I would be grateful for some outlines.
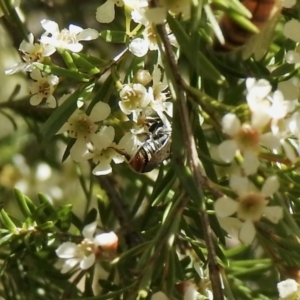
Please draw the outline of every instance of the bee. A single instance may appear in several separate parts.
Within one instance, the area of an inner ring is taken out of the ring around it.
[[[148,123],[149,125],[146,139],[141,146],[137,149],[136,153],[132,156],[125,152],[124,150],[113,148],[115,151],[122,155],[127,159],[128,163],[133,170],[139,173],[144,173],[152,171],[156,167],[165,160],[169,158],[171,154],[171,128],[163,123],[161,119],[157,118],[150,118]]]
[[[129,164],[134,171],[141,173],[150,172],[156,167],[164,160],[169,158],[171,153],[171,133],[169,129],[165,127],[161,121],[156,123],[149,127],[150,134],[148,139],[143,143],[133,157],[129,160]]]
[[[231,51],[243,46],[242,58],[247,59],[254,52],[255,59],[259,60],[264,56],[273,36],[273,32],[281,12],[283,0],[245,0],[241,3],[251,12],[252,16],[250,20],[260,31],[257,35],[242,27],[226,15],[223,16],[219,22],[219,25],[224,37],[225,43],[222,44],[215,39],[213,47],[214,51],[226,52]]]

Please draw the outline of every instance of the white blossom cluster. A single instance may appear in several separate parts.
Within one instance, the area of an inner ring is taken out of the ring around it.
[[[280,206],[267,206],[270,201],[270,197],[279,190],[279,179],[271,173],[266,179],[260,191],[247,177],[257,174],[260,169],[265,169],[267,164],[272,164],[277,162],[280,169],[296,163],[299,156],[299,144],[298,140],[300,131],[299,121],[299,105],[297,100],[285,100],[283,94],[280,90],[273,91],[269,81],[250,78],[245,81],[247,89],[246,96],[247,103],[250,113],[250,121],[243,122],[233,113],[226,114],[222,120],[223,133],[228,137],[218,147],[219,157],[226,163],[237,163],[235,168],[230,175],[230,186],[237,196],[235,200],[227,196],[220,197],[214,204],[216,213],[219,218],[220,223],[227,232],[238,231],[240,240],[247,244],[251,244],[255,236],[255,225],[263,216],[273,223],[278,223],[284,214]],[[285,158],[280,166],[280,156]],[[237,217],[229,217],[234,215]]]
[[[83,46],[78,42],[82,40],[92,40],[97,38],[99,34],[95,29],[88,29],[84,30],[78,26],[70,25],[68,29],[59,30],[58,24],[56,22],[45,19],[41,21],[41,26],[45,29],[45,33],[41,37],[38,43],[34,43],[34,37],[31,32],[28,36],[28,41],[24,40],[20,45],[19,50],[22,55],[23,62],[16,63],[10,68],[5,71],[5,74],[10,75],[20,71],[25,71],[30,73],[30,76],[34,81],[29,88],[29,92],[33,95],[30,100],[31,105],[39,105],[44,99],[48,106],[52,108],[56,107],[57,104],[53,94],[59,82],[59,78],[54,75],[47,75],[35,68],[34,63],[38,62],[42,63],[46,58],[50,56],[58,49],[67,49],[74,52],[78,52],[82,50]]]
[[[126,10],[130,11],[132,21],[138,25],[136,29],[139,29],[140,26],[145,26],[141,37],[136,37],[129,43],[129,50],[135,55],[139,57],[145,56],[149,50],[158,50],[157,42],[152,25],[162,23],[165,21],[168,11],[175,14],[181,14],[186,19],[190,19],[191,4],[191,0],[172,0],[174,1],[162,0],[158,1],[158,7],[154,8],[149,7],[149,4],[147,0],[108,0],[97,9],[96,18],[100,23],[109,23],[113,21],[115,17],[115,6],[125,6]],[[169,38],[172,45],[177,46],[177,43],[174,35],[170,34]],[[130,36],[134,34],[135,29],[131,32],[126,32]]]
[[[274,224],[278,223],[283,216],[282,207],[275,205],[268,206],[273,196],[280,188],[278,177],[271,173],[264,181],[260,190],[249,180],[249,176],[257,175],[261,169],[268,175],[268,164],[277,167],[279,171],[291,167],[299,162],[300,146],[299,140],[300,136],[299,93],[299,78],[295,76],[285,81],[281,81],[274,92],[271,85],[267,80],[250,78],[246,79],[246,99],[250,117],[242,121],[235,113],[227,113],[222,119],[222,126],[223,132],[227,138],[217,148],[218,157],[223,161],[233,166],[229,175],[229,186],[236,195],[235,200],[228,196],[221,196],[214,204],[215,212],[223,229],[232,234],[238,234],[239,239],[246,244],[251,244],[255,236],[255,223],[264,217]],[[288,50],[285,57],[286,63],[299,65],[300,21],[293,19],[285,24],[283,32],[286,37],[296,42],[295,50]],[[295,5],[295,1],[285,1],[284,5],[287,7]]]
[[[217,147],[218,159],[233,166],[228,174],[230,193],[223,195],[214,202],[215,213],[223,229],[229,233],[237,234],[242,243],[251,244],[256,236],[256,224],[263,218],[276,225],[283,217],[283,209],[275,201],[274,196],[280,189],[279,176],[268,171],[268,165],[277,166],[278,172],[298,163],[300,147],[300,113],[299,96],[300,82],[298,78],[294,77],[278,84],[275,90],[267,80],[250,78],[245,79],[245,102],[247,106],[247,116],[229,112],[222,117],[221,124],[225,139]],[[107,122],[112,115],[112,109],[109,104],[100,100],[92,108],[88,115],[80,105],[56,134],[66,133],[75,140],[70,150],[70,157],[77,162],[92,160],[95,166],[92,172],[96,175],[104,175],[112,172],[112,161],[117,164],[134,155],[149,136],[149,118],[157,117],[170,132],[173,106],[169,98],[168,87],[161,60],[160,53],[151,73],[147,70],[141,69],[131,76],[133,81],[119,84],[118,93],[118,108],[126,120],[130,120],[132,125],[130,129],[121,139],[116,140],[115,128]],[[19,49],[24,61],[17,63],[5,71],[7,75],[22,71],[29,72],[33,81],[29,88],[31,96],[30,102],[33,106],[45,103],[52,108],[59,106],[69,95],[62,96],[58,101],[55,97],[55,91],[61,80],[58,76],[41,72],[34,63],[43,63],[57,50],[65,50],[77,53],[83,49],[82,41],[88,41],[98,38],[99,34],[95,29],[84,29],[71,24],[68,29],[59,30],[58,26],[54,21],[42,20],[41,25],[46,31],[35,44],[33,34],[28,34],[28,41],[23,41]],[[108,0],[97,9],[96,18],[100,23],[111,23],[115,17],[115,6],[122,7],[129,13],[135,25],[134,29],[126,23],[127,36],[131,38],[127,48],[136,57],[143,57],[150,51],[159,51],[152,24],[164,23],[168,11],[174,14],[180,14],[184,21],[190,17],[191,1],[160,0],[157,8],[149,7],[149,0]],[[94,237],[96,222],[84,227],[83,234],[84,240],[79,244],[65,242],[56,251],[58,256],[65,260],[62,270],[64,274],[77,266],[84,270],[90,268],[103,253],[116,251],[118,239],[114,233],[104,233]],[[300,64],[300,21],[292,20],[286,23],[283,31],[286,37],[297,43],[295,50],[286,52],[285,59],[288,64]],[[287,280],[278,284],[280,299],[299,299],[299,284],[292,280]],[[183,288],[184,299],[197,299],[199,294],[194,284],[187,281]],[[168,299],[161,291],[152,296],[153,300]],[[264,172],[266,178],[261,177],[256,182],[252,176],[260,174],[260,170]],[[170,43],[176,47],[177,43],[174,36],[169,34]]]
[[[120,100],[119,105],[120,109],[125,115],[130,116],[134,124],[131,130],[120,140],[118,144],[114,141],[115,137],[115,130],[113,126],[106,126],[102,123],[110,117],[111,111],[109,104],[100,101],[94,106],[89,115],[80,107],[75,111],[65,124],[57,133],[59,134],[67,132],[70,137],[76,140],[70,151],[71,158],[77,162],[86,161],[91,159],[96,166],[93,170],[93,175],[105,175],[112,171],[111,162],[120,163],[124,162],[123,152],[128,156],[133,156],[145,140],[148,131],[147,118],[157,116],[170,130],[171,126],[166,115],[172,117],[172,103],[168,101],[167,85],[158,63],[151,74],[145,70],[139,70],[135,76],[135,82],[122,85],[119,91]],[[30,104],[35,105],[46,103],[50,108],[54,108],[63,103],[69,95],[66,95],[56,101],[54,93],[60,81],[59,76],[46,74],[37,69],[34,63],[42,63],[57,50],[66,50],[77,53],[82,50],[83,46],[79,41],[85,41],[96,39],[100,34],[94,29],[84,29],[71,24],[68,29],[59,30],[56,22],[42,19],[41,24],[46,31],[41,37],[38,43],[34,43],[33,33],[28,35],[28,41],[23,41],[19,48],[24,62],[17,63],[10,68],[6,70],[6,74],[13,74],[20,71],[30,72],[30,77],[34,80],[28,89],[31,95]],[[81,104],[78,98],[78,106]]]
[[[78,267],[83,270],[86,270],[93,266],[97,260],[102,260],[111,259],[114,257],[118,244],[118,239],[117,235],[113,232],[97,234],[98,235],[94,236],[97,226],[97,222],[93,222],[93,223],[86,225],[83,230],[82,233],[84,239],[78,244],[73,242],[64,242],[57,248],[56,253],[58,257],[64,260],[61,270],[62,273],[66,273],[72,270],[76,267]]]

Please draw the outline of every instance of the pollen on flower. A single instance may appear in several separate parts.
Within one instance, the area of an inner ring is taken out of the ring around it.
[[[31,78],[35,80],[29,87],[29,93],[33,95],[30,100],[31,105],[38,105],[43,101],[41,100],[46,99],[46,102],[50,108],[51,106],[52,108],[56,106],[56,101],[53,95],[52,95],[54,92],[59,81],[58,77],[54,75],[51,75],[43,77],[40,71],[36,69],[34,69],[31,73]]]
[[[83,47],[78,41],[87,41],[92,40],[98,38],[99,34],[96,30],[92,29],[82,29],[81,27],[71,24],[68,29],[64,29],[60,31],[57,23],[53,21],[43,19],[41,22],[42,27],[47,31],[41,36],[40,41],[43,44],[47,45],[51,45],[56,48],[67,49],[74,52],[80,52]]]
[[[124,85],[124,86],[120,92],[120,96],[121,100],[119,103],[119,105],[121,109],[125,114],[129,114],[133,112],[137,112],[140,111],[149,104],[150,100],[150,97],[145,87],[141,84],[137,83],[138,84]]]
[[[114,232],[106,233],[99,234],[94,237],[95,231],[98,223],[94,222],[85,226],[82,232],[84,238],[81,242],[77,244],[72,242],[64,242],[56,249],[56,253],[58,257],[65,260],[64,264],[61,271],[62,273],[66,273],[75,267],[79,266],[80,269],[84,270],[88,269],[94,265],[97,259],[111,259],[110,252],[115,252],[118,242],[118,238]]]
[[[267,201],[263,195],[252,193],[250,193],[246,195],[239,198],[238,199],[239,203],[237,213],[238,218],[242,219],[243,220],[250,220],[254,222],[260,220],[263,214],[263,208],[267,205]]]
[[[248,178],[235,175],[232,175],[230,179],[230,187],[236,192],[238,196],[236,200],[232,199],[229,197],[224,196],[218,199],[214,204],[216,214],[219,218],[221,226],[227,231],[229,231],[234,228],[238,233],[240,240],[246,244],[250,244],[253,240],[256,234],[254,223],[259,222],[263,216],[276,225],[283,216],[283,211],[281,206],[268,206],[268,202],[267,198],[273,195],[279,188],[279,183],[276,176],[272,176],[266,179],[260,191],[257,191],[251,184]],[[229,217],[236,214],[237,218]]]
[[[22,41],[20,45],[19,50],[22,55],[22,58],[24,62],[19,62],[15,64],[11,67],[5,71],[5,74],[10,75],[20,71],[26,71],[30,72],[35,69],[34,62],[43,62],[44,58],[49,56],[55,52],[55,48],[50,45],[45,45],[38,43],[34,43],[34,37],[32,33],[31,32],[28,36],[28,41],[24,40]]]
[[[73,138],[77,138],[80,136],[87,138],[91,133],[95,133],[97,131],[98,127],[86,114],[82,113],[83,114],[76,115],[71,117],[68,121],[68,122],[70,126],[68,130],[69,136]]]
[[[99,131],[99,126],[94,122],[99,122],[104,120],[110,115],[111,109],[109,105],[102,102],[98,102],[93,108],[89,116],[79,109],[77,109],[69,119],[56,134],[67,132],[70,137],[77,139],[71,149],[70,154],[73,160],[78,161],[82,161],[86,160],[91,159],[93,155],[92,152],[95,149],[102,149],[108,146],[104,146],[112,142],[114,137],[114,133],[109,136],[109,139],[107,136],[103,137]]]
[[[243,124],[240,129],[237,135],[236,134],[236,139],[240,149],[242,150],[249,149],[256,150],[259,148],[260,134],[257,129],[254,128],[247,124]]]

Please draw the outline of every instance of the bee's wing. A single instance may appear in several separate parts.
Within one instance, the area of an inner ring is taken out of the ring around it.
[[[277,0],[274,6],[270,17],[263,26],[260,32],[249,39],[242,50],[242,59],[248,59],[253,53],[256,61],[261,60],[266,53],[272,41],[275,27],[280,16],[282,5],[282,0]]]

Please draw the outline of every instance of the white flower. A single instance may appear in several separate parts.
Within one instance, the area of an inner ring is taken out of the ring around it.
[[[280,299],[278,300],[298,300],[300,296],[300,289],[299,285],[295,280],[291,279],[287,279],[287,280],[282,281],[277,284],[277,288],[279,293]]]
[[[225,115],[222,121],[223,131],[230,136],[233,140],[223,142],[219,147],[219,153],[221,158],[227,162],[231,162],[237,153],[242,152],[244,159],[243,166],[247,176],[255,173],[259,165],[259,161],[257,155],[260,150],[261,145],[273,151],[277,150],[280,145],[285,142],[284,139],[288,137],[288,133],[281,128],[284,123],[284,118],[295,109],[297,101],[286,101],[282,93],[278,90],[271,94],[272,87],[269,82],[263,79],[257,80],[253,78],[246,79],[247,97],[247,102],[251,112],[251,124],[242,124],[233,113]],[[269,132],[265,129],[271,128]]]
[[[99,122],[105,120],[110,114],[111,110],[108,104],[102,102],[98,102],[93,108],[90,115],[88,116],[78,108],[63,126],[57,133],[58,134],[62,133],[67,131],[70,137],[77,139],[70,151],[70,154],[73,160],[79,161],[90,158],[90,152],[88,148],[89,144],[100,146],[98,145],[102,143],[101,138],[97,133],[98,129],[98,125],[95,124],[95,122]]]
[[[164,76],[163,82],[159,80],[161,80],[161,72],[158,66],[155,66],[153,73],[153,83],[152,87],[149,88],[149,93],[151,96],[151,101],[148,106],[148,107],[143,110],[143,111],[145,115],[149,114],[151,115],[153,114],[152,110],[156,112],[156,113],[160,118],[163,122],[166,127],[171,128],[170,122],[169,121],[165,114],[165,112],[168,116],[172,117],[173,111],[173,103],[168,101],[165,101],[168,99],[167,92],[163,92],[167,89],[168,86]],[[150,111],[149,109],[150,107],[152,109]]]
[[[296,162],[297,158],[293,149],[287,141],[287,140],[291,135],[288,129],[288,124],[286,118],[289,114],[295,110],[298,105],[298,89],[295,85],[299,85],[298,80],[292,78],[288,81],[280,83],[277,90],[273,93],[271,93],[271,86],[269,82],[265,80],[256,80],[252,78],[248,78],[246,84],[248,92],[247,97],[247,101],[252,114],[251,117],[251,125],[259,131],[264,131],[265,133],[260,135],[260,144],[270,149],[275,153],[278,154],[278,150],[279,143],[290,161],[294,163]],[[270,132],[266,132],[266,126],[270,127]]]
[[[250,244],[253,240],[255,236],[255,228],[254,223],[259,221],[264,216],[271,222],[276,224],[283,216],[283,211],[281,207],[277,206],[267,206],[268,202],[267,198],[273,195],[279,189],[279,183],[276,176],[272,176],[266,179],[260,192],[255,190],[251,185],[248,179],[249,178],[233,175],[230,180],[230,187],[237,193],[238,197],[236,201],[226,196],[219,198],[214,204],[216,214],[223,223],[225,222],[225,230],[230,227],[235,228],[239,228],[239,239],[246,244]],[[232,223],[232,218],[227,218],[235,213],[239,220],[234,220],[235,224]]]
[[[63,273],[67,273],[76,266],[79,265],[80,269],[85,270],[93,266],[95,262],[97,257],[101,255],[102,258],[105,258],[105,252],[113,252],[116,250],[118,243],[118,238],[114,232],[100,234],[93,237],[97,226],[97,222],[94,222],[85,226],[82,232],[84,239],[80,244],[76,244],[72,242],[65,242],[58,247],[56,253],[59,258],[66,259],[61,271]]]
[[[252,124],[242,124],[235,114],[229,113],[224,116],[222,120],[222,124],[223,132],[231,137],[232,139],[223,141],[218,147],[218,152],[221,159],[226,162],[231,162],[237,153],[242,152],[244,160],[243,160],[242,166],[247,176],[256,173],[260,163],[257,154],[259,151],[261,145],[263,145],[270,149],[274,149],[280,146],[280,139],[274,135],[270,132],[262,133],[260,131],[260,127],[255,126]],[[255,117],[255,113],[253,113],[252,120],[256,120]],[[255,122],[258,123],[260,126],[260,122]]]
[[[114,140],[115,132],[114,128],[111,126],[103,126],[97,134],[97,140],[98,142],[94,144],[95,148],[91,154],[91,157],[96,165],[92,172],[95,176],[101,175],[105,175],[111,173],[112,169],[111,164],[112,159],[116,164],[124,162],[124,157],[115,151],[116,145],[113,141]]]
[[[30,74],[31,78],[35,80],[35,82],[30,85],[29,88],[29,92],[33,95],[30,100],[31,105],[35,106],[40,104],[44,98],[45,100],[46,98],[46,103],[49,107],[53,108],[56,107],[56,101],[53,95],[54,90],[55,91],[56,87],[59,82],[59,78],[58,77],[54,75],[50,75],[43,77],[38,69],[34,69]]]
[[[83,30],[82,28],[75,25],[70,25],[68,29],[64,29],[60,31],[57,23],[53,21],[47,20],[41,20],[42,27],[47,31],[41,36],[40,41],[42,44],[51,45],[56,48],[60,48],[69,50],[73,52],[80,52],[83,47],[78,41],[85,41],[92,40],[98,38],[99,34],[96,30],[92,29],[87,29]]]
[[[122,111],[126,114],[137,113],[139,112],[149,104],[151,100],[150,96],[146,89],[142,84],[137,83],[135,84],[128,84],[124,85],[119,94],[121,99],[121,101],[119,101],[119,105]]]
[[[132,52],[135,56],[140,57],[145,56],[150,49],[150,51],[159,50],[158,46],[155,32],[152,23],[148,22],[143,31],[143,38],[138,37],[138,38],[133,39],[130,43],[128,48],[130,52]],[[174,35],[173,34],[169,34],[168,36],[171,44],[176,47],[178,47],[178,44],[176,39]],[[167,26],[167,30],[169,31],[168,28]]]
[[[106,2],[97,8],[96,15],[96,20],[100,23],[109,23],[113,21],[115,17],[115,5],[119,7],[122,7],[124,4],[125,3],[121,0],[107,0]]]
[[[288,113],[294,110],[296,101],[286,101],[279,89],[272,94],[270,93],[272,88],[269,82],[263,79],[257,81],[253,78],[249,78],[246,80],[247,94],[247,102],[250,109],[252,113],[251,123],[256,127],[261,128],[270,122],[273,131],[279,129],[276,127],[279,120],[284,118]]]
[[[31,32],[28,36],[29,41],[23,40],[21,44],[20,45],[19,50],[22,54],[22,58],[25,62],[19,62],[15,64],[11,67],[9,69],[5,70],[5,75],[10,75],[20,71],[26,71],[30,72],[35,68],[33,64],[35,62],[43,62],[44,58],[49,56],[55,52],[55,48],[53,46],[49,45],[45,45],[37,43],[34,43],[34,37],[32,33]]]
[[[95,231],[97,223],[95,222],[84,227],[82,234],[85,239],[83,240],[81,244],[77,244],[70,242],[65,242],[61,245],[60,245],[56,251],[57,256],[61,258],[66,260],[61,271],[62,273],[66,273],[77,265],[83,270],[90,268],[95,262],[94,244],[91,239]]]

